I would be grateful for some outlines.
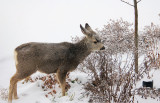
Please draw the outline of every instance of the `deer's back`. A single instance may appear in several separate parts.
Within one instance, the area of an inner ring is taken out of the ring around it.
[[[63,43],[31,43],[23,44],[15,49],[15,50],[17,53],[18,68],[16,69],[22,69],[20,68],[25,67],[27,69],[31,68],[32,69],[36,69],[42,72],[49,73],[56,72],[60,65],[64,65],[63,63],[67,61],[66,58],[69,52],[69,49],[73,44],[65,42]]]

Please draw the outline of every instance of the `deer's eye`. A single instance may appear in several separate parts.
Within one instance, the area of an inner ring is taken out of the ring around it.
[[[95,40],[97,41],[94,41],[95,44],[101,41],[97,39]]]
[[[96,41],[94,41],[94,44],[99,43]]]

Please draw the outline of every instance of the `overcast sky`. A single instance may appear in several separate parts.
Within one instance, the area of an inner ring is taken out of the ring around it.
[[[19,45],[23,43],[30,42],[54,42],[71,41],[71,36],[79,36],[79,37],[83,36],[80,30],[79,26],[80,24],[84,25],[87,21],[93,29],[97,28],[101,29],[110,19],[117,19],[122,18],[132,23],[134,19],[134,11],[133,7],[121,2],[120,0],[0,0],[0,59],[4,57],[13,55],[14,48]],[[158,15],[160,12],[160,0],[143,0],[138,4],[139,12],[139,25],[141,29],[144,25],[148,25],[152,22],[160,25],[160,18]],[[133,0],[125,0],[128,1],[133,2]]]

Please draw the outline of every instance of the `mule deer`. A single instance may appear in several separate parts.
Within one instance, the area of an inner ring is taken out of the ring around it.
[[[66,95],[65,94],[65,88],[66,76],[67,72],[73,71],[78,65],[80,63],[93,51],[97,50],[101,50],[105,49],[105,48],[101,42],[101,41],[97,34],[92,30],[90,26],[86,23],[85,28],[80,25],[80,26],[82,33],[86,35],[82,40],[76,43],[75,44],[66,42],[58,43],[38,43],[34,42],[23,44],[19,46],[15,49],[15,56],[16,72],[12,77],[10,80],[9,94],[8,101],[10,103],[12,102],[12,96],[14,99],[18,99],[17,94],[17,82],[23,79],[28,77],[37,71],[38,71],[49,74],[52,73],[56,73],[57,78],[60,84],[62,91],[62,96]]]

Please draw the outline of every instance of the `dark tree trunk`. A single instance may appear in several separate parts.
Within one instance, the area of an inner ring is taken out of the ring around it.
[[[137,0],[132,0],[134,1],[134,5],[135,17],[135,32],[134,37],[135,35],[134,42],[135,46],[134,55],[135,69],[135,72],[138,73],[138,11],[137,4]]]

